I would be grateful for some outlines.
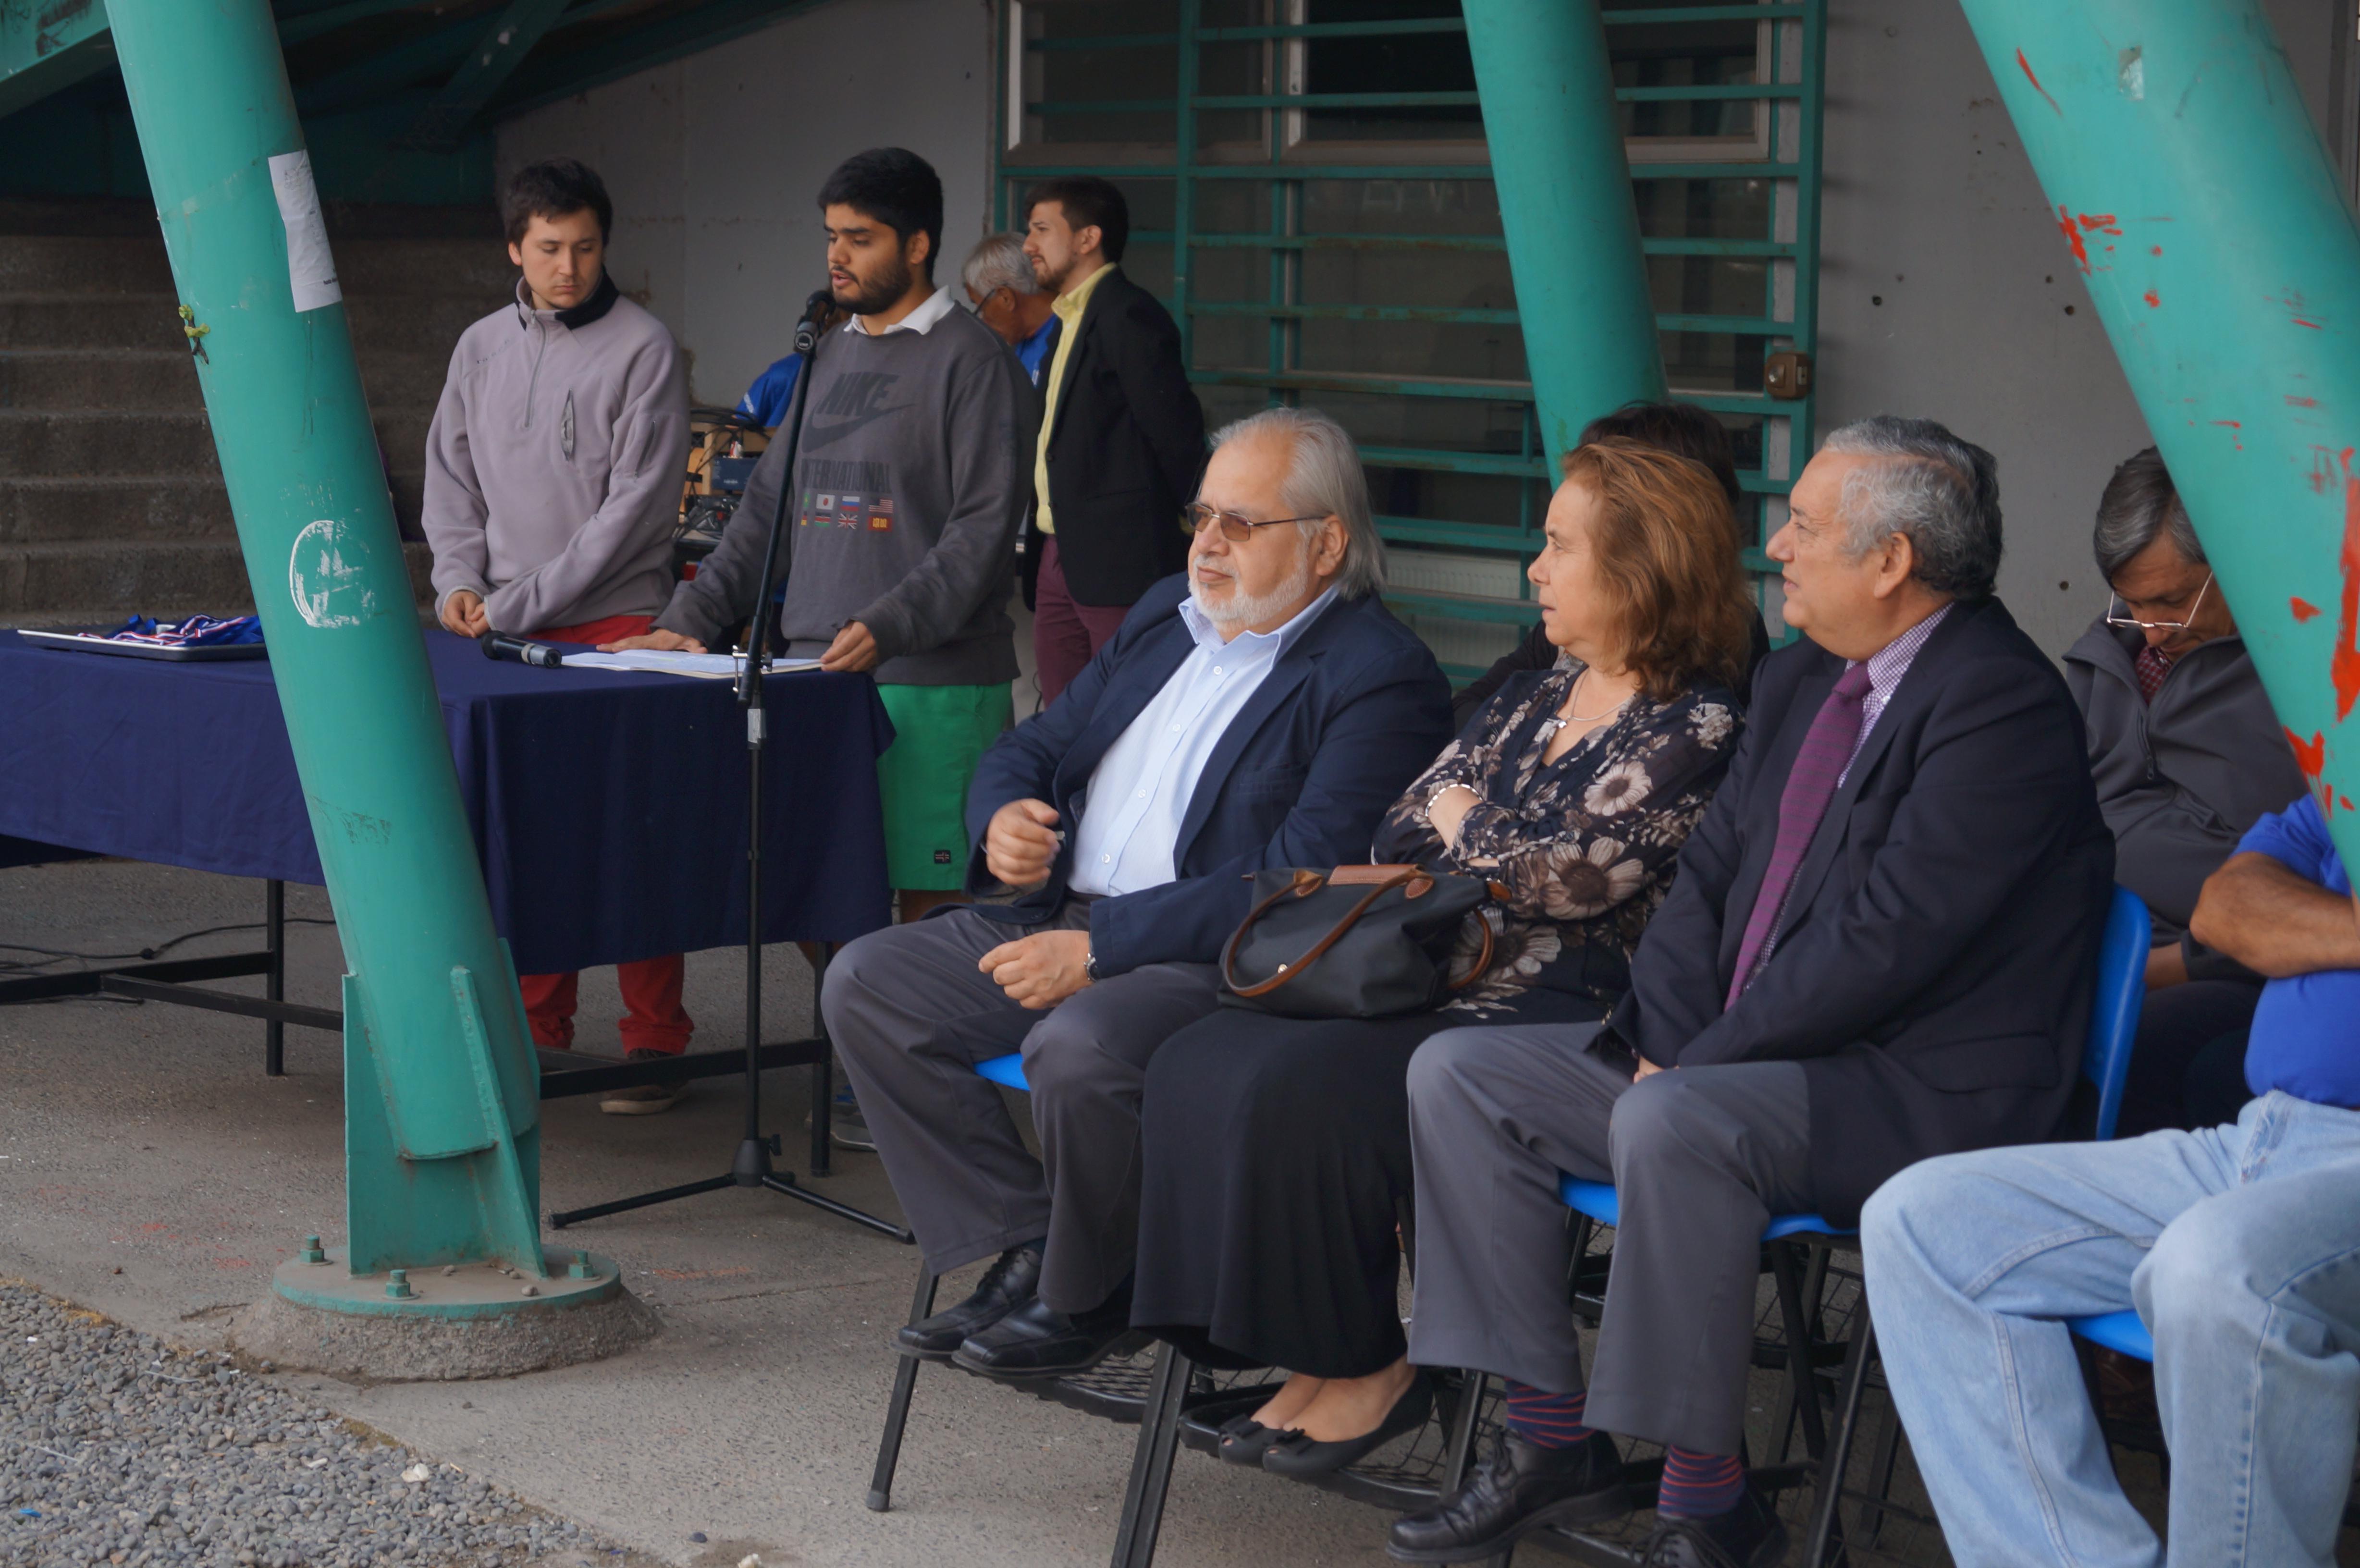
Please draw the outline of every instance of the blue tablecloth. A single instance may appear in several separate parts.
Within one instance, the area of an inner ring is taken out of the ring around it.
[[[747,776],[743,723],[729,682],[651,674],[535,668],[486,659],[474,642],[430,629],[427,648],[496,920],[521,973],[546,973],[743,942],[745,930]],[[173,663],[48,648],[0,631],[0,866],[53,860],[77,850],[233,875],[320,884],[323,880],[268,661]],[[847,942],[890,920],[875,758],[892,739],[891,724],[869,678],[809,672],[770,677],[765,684],[771,739],[765,755],[763,939]]]

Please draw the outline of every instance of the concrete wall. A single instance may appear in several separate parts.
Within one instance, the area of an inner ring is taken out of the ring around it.
[[[2008,534],[2001,593],[2042,648],[2059,654],[2104,605],[2105,589],[2090,557],[2089,532],[2099,495],[2114,464],[2152,441],[1956,0],[1835,0],[1829,23],[1819,351],[1821,428],[1879,411],[1936,418],[1998,455]],[[2346,0],[2269,0],[2268,7],[2316,118],[2327,121],[2333,39]]]
[[[617,281],[664,321],[692,355],[694,395],[699,401],[733,405],[760,369],[790,350],[792,324],[807,294],[825,283],[824,236],[814,198],[828,172],[847,156],[875,145],[901,144],[933,162],[945,183],[943,281],[985,229],[990,166],[992,22],[989,0],[837,0],[734,42],[549,105],[500,125],[497,158],[501,177],[536,158],[564,153],[599,169],[617,208],[612,262]]]

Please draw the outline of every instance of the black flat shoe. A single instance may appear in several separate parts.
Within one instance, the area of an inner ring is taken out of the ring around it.
[[[1568,1448],[1550,1449],[1530,1444],[1510,1431],[1487,1464],[1436,1508],[1395,1520],[1386,1548],[1393,1559],[1415,1563],[1482,1562],[1509,1551],[1527,1532],[1551,1525],[1576,1527],[1602,1523],[1629,1514],[1634,1506],[1622,1479],[1620,1457],[1612,1438],[1601,1432]]]
[[[956,1366],[984,1376],[1023,1378],[1073,1376],[1090,1369],[1122,1347],[1146,1344],[1148,1336],[1130,1329],[1131,1295],[1127,1289],[1087,1313],[1067,1314],[1051,1309],[1035,1296],[994,1323],[968,1336],[950,1357]]]
[[[1422,1426],[1430,1416],[1434,1402],[1432,1383],[1420,1371],[1375,1430],[1360,1437],[1334,1442],[1317,1442],[1299,1432],[1284,1433],[1263,1454],[1262,1464],[1266,1471],[1298,1478],[1333,1474],[1365,1456],[1393,1438]]]
[[[1235,1417],[1219,1428],[1218,1454],[1225,1462],[1260,1467],[1265,1454],[1273,1444],[1301,1434],[1295,1429],[1274,1429],[1263,1425],[1250,1415]]]
[[[1042,1252],[1039,1248],[1015,1247],[1003,1252],[986,1272],[969,1297],[929,1317],[901,1327],[895,1334],[896,1347],[905,1354],[927,1359],[947,1359],[967,1337],[993,1324],[1033,1298],[1042,1268]]]
[[[1748,1486],[1735,1509],[1706,1519],[1661,1518],[1639,1554],[1643,1568],[1776,1568],[1787,1556],[1788,1538],[1783,1524]]]

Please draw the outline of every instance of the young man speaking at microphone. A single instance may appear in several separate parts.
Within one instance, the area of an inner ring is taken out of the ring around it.
[[[1002,341],[932,280],[942,225],[942,186],[933,168],[906,149],[879,148],[854,156],[832,174],[821,191],[831,296],[854,318],[815,345],[779,567],[787,579],[780,626],[787,656],[819,659],[825,670],[873,672],[898,737],[879,762],[890,879],[905,921],[960,896],[970,852],[963,811],[977,759],[1010,724],[1016,664],[1009,612],[1014,533],[1024,506],[1036,398]],[[765,452],[720,542],[694,578],[679,585],[650,634],[618,641],[616,648],[705,648],[769,600],[770,585],[758,581],[790,441],[783,432]]]

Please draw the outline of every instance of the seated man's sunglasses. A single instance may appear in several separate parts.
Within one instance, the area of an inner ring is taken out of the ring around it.
[[[1183,510],[1181,526],[1183,532],[1192,537],[1202,533],[1207,528],[1218,524],[1224,538],[1231,542],[1246,542],[1254,529],[1281,524],[1324,520],[1324,515],[1280,518],[1259,521],[1198,502],[1191,504]]]

